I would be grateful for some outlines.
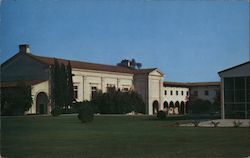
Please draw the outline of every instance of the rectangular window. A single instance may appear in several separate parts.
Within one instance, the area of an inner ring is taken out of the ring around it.
[[[116,88],[114,84],[107,84],[107,92],[111,92],[116,90]]]
[[[209,91],[207,90],[205,90],[204,93],[207,97],[209,95]]]
[[[73,88],[74,94],[74,98],[77,99],[78,97],[78,86],[74,86]]]
[[[173,91],[171,89],[170,94],[171,95],[173,95]]]
[[[167,94],[167,90],[166,89],[164,93],[165,93],[166,96]]]
[[[189,94],[188,90],[186,93],[187,97]]]
[[[181,93],[182,97],[184,93],[182,90]]]
[[[176,95],[178,95],[178,91],[176,91]]]
[[[91,88],[91,99],[94,99],[96,97],[97,93],[97,87],[93,86]]]
[[[124,88],[123,87],[122,92],[128,92],[129,90],[129,88]]]

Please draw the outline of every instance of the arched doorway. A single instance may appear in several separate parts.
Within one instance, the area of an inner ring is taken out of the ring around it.
[[[156,114],[159,110],[159,103],[156,99],[153,103],[153,114]]]
[[[47,93],[41,92],[37,95],[36,100],[36,113],[39,114],[46,114],[47,112],[48,98],[46,94]]]
[[[166,100],[163,104],[163,106],[166,112],[168,109],[168,102]]]
[[[174,105],[173,101],[170,101],[169,107],[168,114],[173,114],[174,112]]]
[[[175,103],[174,112],[175,114],[179,114],[179,108],[180,110],[179,106],[179,102],[177,100]]]
[[[182,100],[180,107],[180,114],[184,114],[184,102]]]

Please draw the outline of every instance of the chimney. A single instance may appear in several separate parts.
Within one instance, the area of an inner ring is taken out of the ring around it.
[[[27,44],[22,44],[20,45],[19,46],[19,53],[31,53],[30,50],[29,45]]]

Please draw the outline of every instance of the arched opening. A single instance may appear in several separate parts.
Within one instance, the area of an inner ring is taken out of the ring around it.
[[[170,101],[169,107],[168,114],[174,114],[174,105],[173,101]]]
[[[179,102],[177,101],[176,100],[174,110],[174,114],[179,114],[179,108],[180,110],[179,106]]]
[[[36,113],[39,114],[46,114],[47,112],[48,98],[46,94],[47,93],[41,92],[37,95],[36,100]]]
[[[166,100],[163,104],[164,110],[167,111],[168,111],[168,102]]]
[[[164,109],[167,108],[168,108],[168,102],[166,101],[163,103]]]
[[[180,107],[180,114],[184,114],[184,102],[182,100]]]
[[[174,104],[172,100],[170,103],[170,107],[174,107]]]
[[[156,99],[153,103],[153,114],[154,114],[158,113],[159,109],[159,103]]]

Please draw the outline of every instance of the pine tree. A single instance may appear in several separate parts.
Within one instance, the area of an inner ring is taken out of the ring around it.
[[[60,68],[60,81],[59,79],[60,85],[60,95],[61,97],[60,102],[60,106],[64,107],[66,106],[67,96],[68,96],[67,91],[67,76],[65,66],[62,62]]]
[[[54,105],[55,106],[60,106],[60,101],[61,97],[60,92],[60,66],[58,61],[55,57],[54,60],[54,65],[52,67],[52,97]]]
[[[67,100],[67,105],[71,107],[72,105],[73,100],[74,102],[74,94],[73,85],[72,74],[72,70],[71,65],[69,60],[67,67],[67,93],[68,91]]]

